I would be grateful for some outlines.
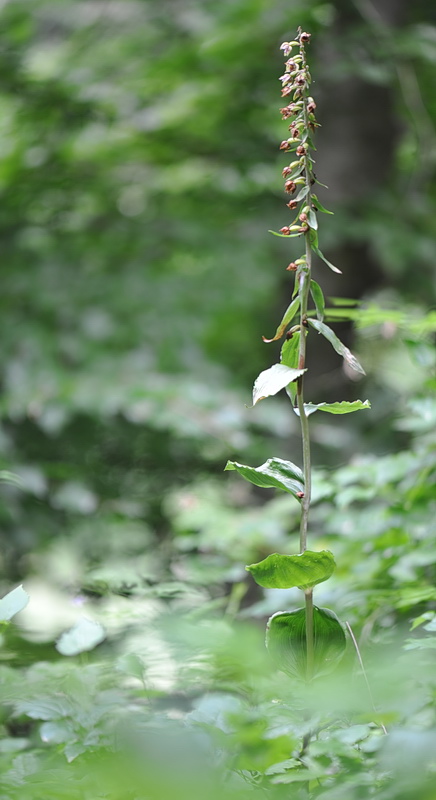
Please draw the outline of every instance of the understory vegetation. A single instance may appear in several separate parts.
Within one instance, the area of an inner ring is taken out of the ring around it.
[[[338,800],[435,800],[436,738],[436,327],[434,267],[436,198],[436,20],[428,4],[321,2],[246,0],[13,1],[0,9],[0,234],[2,242],[0,480],[0,800],[235,800],[253,797]],[[297,70],[309,116],[294,123],[298,165],[282,176],[287,126],[280,118],[281,41],[292,41],[300,25],[297,48],[306,44],[312,84]],[[306,602],[292,656],[264,642],[266,622],[279,612],[295,613]],[[308,581],[259,575],[271,554],[298,559],[307,552]],[[286,486],[260,475],[245,465],[264,465],[273,453],[276,464],[290,463]],[[312,487],[306,511],[308,467],[299,423],[308,413],[310,430]],[[315,584],[315,635],[307,636],[307,598]],[[319,625],[319,609],[335,637],[331,650]],[[275,360],[282,382],[273,392],[269,370]],[[283,214],[283,181],[303,181],[284,190],[292,213]],[[274,331],[291,303],[294,314],[279,331]],[[303,297],[305,276],[311,280],[312,302]],[[307,366],[300,344],[307,328]],[[330,271],[323,255],[343,272]]]

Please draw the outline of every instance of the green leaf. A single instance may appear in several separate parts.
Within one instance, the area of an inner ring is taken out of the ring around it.
[[[360,410],[369,409],[371,408],[369,400],[363,401],[357,400],[352,402],[345,401],[330,403],[311,404],[311,403],[304,404],[305,413],[307,417],[318,410],[334,414],[345,414]],[[294,408],[294,412],[299,416],[299,412],[298,408]]]
[[[305,186],[303,186],[298,193],[295,198],[295,201],[298,202],[302,200],[302,199],[306,197],[309,191],[309,187]]]
[[[287,366],[294,369],[298,368],[300,336],[300,331],[296,331],[291,338],[285,341],[281,349],[280,361]],[[286,391],[293,405],[295,404],[297,389],[297,385],[295,381],[286,387]]]
[[[296,331],[291,338],[285,341],[281,349],[280,359],[281,363],[292,369],[298,369],[300,335],[300,331]]]
[[[283,364],[275,364],[270,368],[260,373],[254,384],[253,391],[253,406],[262,399],[276,394],[290,383],[295,380],[307,370],[303,369],[293,369],[288,367]]]
[[[0,622],[4,622],[8,621],[16,614],[23,610],[27,605],[29,601],[29,596],[22,586],[20,585],[3,597],[0,601]]]
[[[333,215],[334,212],[332,212],[325,208],[319,200],[317,196],[314,194],[312,194],[311,197],[312,202],[320,212],[328,214]]]
[[[262,336],[263,341],[267,343],[273,342],[282,337],[287,327],[294,317],[298,311],[300,304],[300,298],[296,297],[290,304],[287,309],[279,325],[273,338],[268,339]]]
[[[318,320],[308,319],[309,324],[314,328],[328,340],[339,355],[341,355],[351,368],[358,372],[365,375],[366,374],[359,362],[347,347],[339,339],[331,328]]]
[[[317,316],[318,320],[322,321],[324,316],[325,305],[325,301],[323,293],[321,288],[317,282],[311,279],[310,284],[310,291],[316,308]]]
[[[291,612],[278,612],[269,619],[267,626],[266,645],[269,652],[280,670],[295,678],[306,679],[307,670],[306,629],[306,610],[302,608]],[[330,609],[313,607],[314,647],[314,666],[313,673],[314,677],[327,674],[335,668],[343,656],[346,648],[346,639],[344,631],[336,615]]]
[[[342,274],[341,270],[339,269],[328,260],[323,254],[316,244],[311,244],[312,249],[327,265],[333,271],[339,274]]]
[[[311,208],[308,214],[308,222],[311,229],[317,230],[318,228],[318,222],[316,214],[314,210],[312,209]]]
[[[328,579],[332,574],[336,566],[333,555],[330,551],[326,550],[317,552],[307,550],[299,555],[290,555],[272,554],[262,561],[245,567],[252,575],[257,584],[265,588],[279,588],[283,589],[297,587],[304,589],[310,588]]]
[[[248,481],[260,487],[267,488],[278,488],[297,496],[297,493],[304,492],[304,477],[300,468],[291,462],[283,460],[279,458],[272,458],[263,463],[260,467],[256,468],[230,461],[227,462],[225,470],[235,470]]]
[[[92,650],[105,639],[106,634],[103,626],[96,622],[83,617],[69,630],[62,634],[56,644],[56,648],[62,655],[69,656],[74,656],[83,652]]]
[[[8,483],[16,486],[22,489],[24,488],[24,484],[20,476],[7,470],[0,470],[0,482]]]

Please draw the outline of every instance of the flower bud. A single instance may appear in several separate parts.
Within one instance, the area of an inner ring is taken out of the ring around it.
[[[285,226],[280,229],[280,233],[284,235],[290,235],[291,231],[289,226]]]
[[[291,180],[287,180],[284,185],[285,192],[291,194],[295,191],[296,187],[296,183],[295,182]]]
[[[288,140],[283,140],[280,145],[280,150],[285,150],[285,151],[290,149],[291,142]]]
[[[287,271],[295,271],[297,270],[297,266],[295,262],[291,262],[286,268]]]
[[[311,38],[311,34],[306,32],[302,32],[299,37],[300,43],[306,44],[304,43],[309,43]]]
[[[293,200],[290,200],[286,205],[292,210],[296,209],[298,204],[297,201]]]

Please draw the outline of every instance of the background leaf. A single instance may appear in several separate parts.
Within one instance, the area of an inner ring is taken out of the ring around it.
[[[71,629],[63,633],[59,638],[56,644],[56,648],[61,655],[70,656],[74,656],[84,652],[92,650],[105,639],[106,635],[104,628],[98,622],[82,617]]]
[[[3,597],[0,601],[0,621],[8,621],[16,614],[23,610],[27,605],[30,599],[29,596],[22,586],[20,585]]]

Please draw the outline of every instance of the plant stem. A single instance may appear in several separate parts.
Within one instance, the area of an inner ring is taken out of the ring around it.
[[[300,417],[302,444],[304,480],[304,494],[301,504],[300,539],[300,554],[307,550],[307,534],[309,513],[311,497],[311,456],[309,422],[304,409],[304,375],[298,379],[297,390],[297,401]],[[302,268],[299,279],[300,313],[300,324],[299,369],[304,369],[306,360],[307,314],[307,310],[310,287],[312,259],[312,253],[310,237],[311,233],[310,228],[305,234],[305,264]],[[313,677],[314,659],[313,599],[313,589],[305,592],[306,651],[306,679],[309,683]],[[307,189],[306,203],[311,209],[311,171],[307,150],[304,159],[304,176]],[[304,130],[309,132],[309,120],[307,108],[307,96],[305,92],[303,107]],[[307,70],[304,45],[300,45],[302,67]]]
[[[312,589],[305,591],[305,602],[306,638],[306,681],[309,682],[312,680],[314,667],[314,641],[313,618],[313,590]]]

